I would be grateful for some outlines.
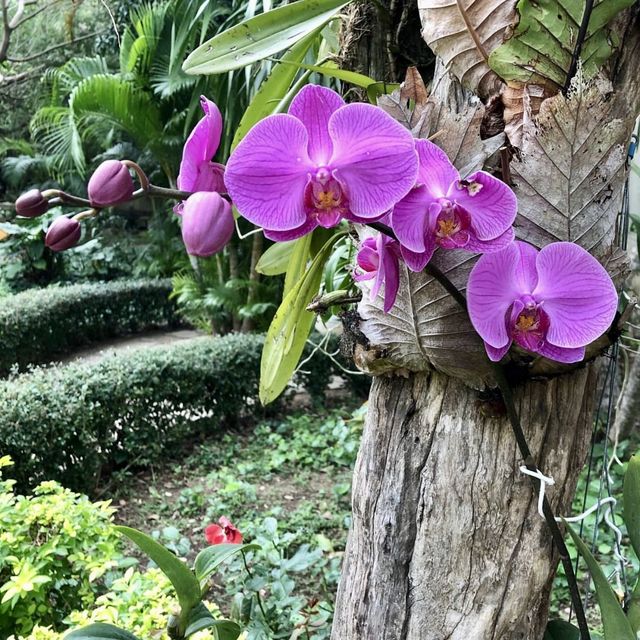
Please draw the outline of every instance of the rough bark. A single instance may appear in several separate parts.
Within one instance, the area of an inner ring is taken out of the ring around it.
[[[366,294],[359,308],[365,345],[355,357],[373,373],[395,371],[395,375],[377,377],[370,395],[370,407],[354,478],[353,518],[335,610],[332,640],[541,640],[547,620],[549,595],[558,560],[545,522],[538,514],[530,481],[518,472],[522,461],[507,419],[490,415],[497,409],[464,383],[489,383],[482,346],[461,311],[426,274],[402,274],[399,298],[390,314],[383,315],[379,298],[370,303]],[[615,274],[617,261],[613,253],[615,221],[625,169],[624,150],[638,110],[640,86],[635,69],[640,40],[634,11],[629,13],[621,37],[624,53],[610,61],[605,76],[589,83],[579,76],[568,96],[552,96],[536,118],[522,124],[522,152],[510,166],[521,214],[515,225],[518,237],[540,246],[556,240],[572,240],[594,253]],[[515,391],[517,408],[538,467],[557,481],[549,496],[555,513],[568,514],[578,475],[587,451],[592,420],[596,365],[590,365],[549,380],[524,382]],[[437,64],[430,102],[421,106],[421,113],[410,113],[401,98],[380,105],[418,135],[434,137],[460,170],[484,151],[472,141],[474,117],[485,108],[461,89],[442,64]],[[452,251],[435,255],[435,263],[461,289],[475,258]],[[544,373],[532,359],[525,355],[524,368]]]
[[[372,389],[369,412],[354,478],[353,519],[341,580],[332,638],[338,640],[529,640],[541,638],[546,622],[549,593],[557,562],[545,522],[538,514],[530,483],[518,470],[521,461],[509,424],[504,417],[491,417],[476,393],[459,381],[441,374],[425,372],[408,377],[377,377]],[[539,453],[538,466],[557,481],[549,496],[556,513],[568,513],[578,474],[588,449],[595,375],[590,367],[578,372],[553,380],[529,384],[515,391],[518,410],[526,419],[525,430],[533,451]]]

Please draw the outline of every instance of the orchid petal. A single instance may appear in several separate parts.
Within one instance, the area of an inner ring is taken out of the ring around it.
[[[205,115],[196,125],[189,136],[184,146],[177,184],[179,189],[190,191],[203,191],[208,190],[197,185],[198,178],[200,173],[200,164],[211,162],[219,146],[223,127],[221,114],[215,103],[209,100],[205,96],[201,96],[200,101]]]
[[[585,356],[585,347],[569,348],[558,347],[547,342],[545,342],[537,351],[538,354],[551,360],[552,360],[564,363],[573,363],[582,361]]]
[[[299,238],[313,231],[318,225],[316,218],[308,218],[301,226],[294,229],[283,231],[278,231],[266,229],[262,229],[264,234],[268,239],[278,242],[283,242]]]
[[[517,199],[512,190],[503,182],[482,170],[471,175],[465,181],[452,184],[448,196],[471,215],[471,225],[478,239],[483,240],[489,240],[494,239],[503,234],[514,222],[517,211]]]
[[[418,183],[425,186],[427,190],[434,200],[436,198],[446,197],[451,185],[459,181],[460,177],[458,172],[450,161],[446,153],[431,141],[424,139],[415,140],[415,144],[419,159]]]
[[[485,341],[484,343],[485,349],[488,356],[491,361],[495,362],[499,362],[509,350],[512,343],[510,339],[509,341],[505,346],[498,348],[493,347]]]
[[[335,111],[329,120],[328,129],[334,144],[334,150],[330,165],[337,180],[345,187],[349,200],[351,212],[357,216],[369,219],[384,213],[395,205],[414,186],[417,174],[418,161],[413,138],[409,131],[377,107],[365,104],[349,104]]]
[[[375,238],[371,237],[364,240],[360,248],[356,257],[357,262],[361,269],[368,271],[375,271],[379,265],[379,260]]]
[[[514,240],[515,235],[512,227],[511,227],[500,236],[492,240],[485,241],[477,239],[473,234],[469,234],[469,239],[464,247],[465,251],[481,253],[494,253],[502,250],[510,245]],[[534,251],[534,262],[535,260],[535,249]]]
[[[225,183],[234,203],[242,215],[254,224],[275,231],[287,231],[300,228],[306,221],[306,211],[304,203],[304,191],[313,167],[307,153],[308,133],[301,121],[287,114],[277,114],[261,121],[253,127],[236,148],[228,161],[225,176]]]
[[[395,205],[391,214],[391,225],[401,245],[413,252],[420,253],[427,251],[427,244],[434,243],[432,227],[429,222],[431,217],[429,212],[431,204],[435,204],[425,186],[419,186],[411,191]]]
[[[325,87],[310,84],[303,87],[293,99],[289,108],[288,113],[301,121],[306,128],[309,135],[308,152],[312,161],[318,165],[326,165],[330,160],[333,150],[333,144],[328,131],[329,118],[336,110],[345,105],[344,100],[334,91]]]
[[[585,250],[576,244],[565,242],[549,244],[539,252],[536,262],[538,277],[538,283],[533,295],[540,302],[550,321],[547,340],[555,346],[567,348],[582,347],[594,341],[610,327],[616,313],[618,298],[615,287],[609,275],[599,262]]]
[[[384,277],[384,284],[385,288],[384,295],[384,312],[388,313],[395,303],[399,287],[399,263],[397,255],[388,249],[383,253]]]
[[[484,341],[494,348],[502,348],[511,341],[507,329],[506,314],[511,306],[521,295],[515,276],[522,261],[520,243],[513,243],[502,251],[482,255],[470,273],[467,286],[467,300],[469,313],[472,324]]]
[[[423,252],[414,252],[401,245],[400,249],[403,260],[409,269],[414,272],[421,272],[426,266],[431,259],[436,248],[435,243],[431,237],[431,241]]]

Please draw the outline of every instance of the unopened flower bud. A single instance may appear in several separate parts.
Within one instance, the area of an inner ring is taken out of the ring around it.
[[[97,207],[105,207],[121,203],[130,199],[134,192],[134,183],[128,168],[124,163],[118,160],[107,160],[100,164],[91,177],[88,184],[88,195],[92,206]]]
[[[39,189],[34,188],[20,195],[15,203],[15,209],[17,214],[24,217],[33,218],[44,214],[48,209],[48,202]]]
[[[75,219],[64,216],[60,216],[54,220],[48,229],[45,238],[45,243],[48,248],[57,252],[66,250],[76,245],[80,238],[81,232],[80,223]]]
[[[234,220],[230,204],[216,192],[198,192],[193,194],[185,201],[182,213],[182,237],[188,253],[193,256],[204,257],[210,256],[222,250],[232,237],[234,230]]]

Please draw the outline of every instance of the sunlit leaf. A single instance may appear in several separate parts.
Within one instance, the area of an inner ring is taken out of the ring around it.
[[[244,21],[204,43],[189,55],[183,66],[184,71],[190,74],[212,74],[221,73],[244,67],[255,62],[287,49],[309,34],[325,24],[348,3],[343,0],[299,0],[290,4],[277,8]]]
[[[95,623],[69,633],[65,636],[65,640],[138,640],[137,636],[127,631],[110,624],[104,623]]]
[[[335,242],[340,238],[342,234],[336,234],[325,243],[301,278],[291,289],[282,302],[268,330],[262,355],[260,385],[260,398],[263,404],[268,404],[277,398],[286,386],[298,363],[315,318],[314,314],[305,309],[319,289],[325,262]]]
[[[271,276],[279,275],[286,272],[293,252],[296,245],[296,241],[283,242],[276,243],[267,248],[260,258],[256,266],[256,271],[264,275]]]

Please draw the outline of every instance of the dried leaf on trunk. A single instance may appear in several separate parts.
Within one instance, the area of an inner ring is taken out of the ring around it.
[[[511,162],[511,171],[519,204],[519,215],[516,221],[517,236],[539,247],[555,241],[573,241],[600,258],[609,252],[614,238],[613,229],[618,211],[625,174],[626,148],[629,137],[629,106],[623,95],[612,94],[610,82],[600,80],[586,85],[579,75],[573,83],[569,96],[558,95],[543,102],[537,121],[526,124],[523,129],[522,159]]]
[[[444,60],[445,65],[456,76],[463,86],[473,91],[483,98],[498,92],[501,85],[500,77],[488,66],[489,55],[504,43],[505,33],[516,21],[515,0],[417,0],[423,26],[423,37],[431,49]]]
[[[524,85],[520,83],[514,83],[505,87],[502,96],[504,107],[505,133],[513,147],[520,147],[522,142],[522,133],[525,123],[529,124],[538,113],[543,100],[552,95],[544,86],[530,85]]]

